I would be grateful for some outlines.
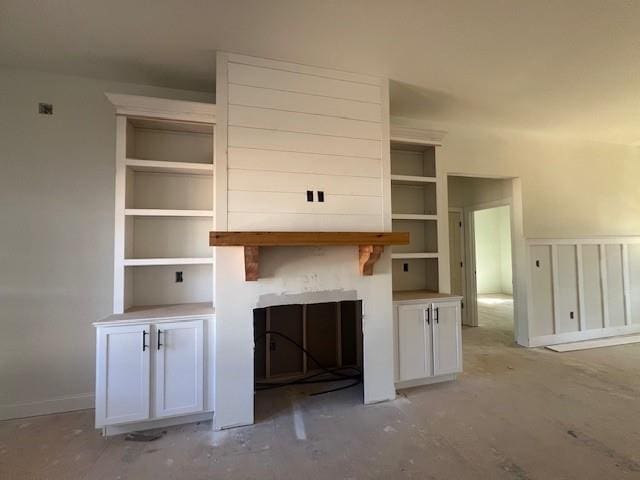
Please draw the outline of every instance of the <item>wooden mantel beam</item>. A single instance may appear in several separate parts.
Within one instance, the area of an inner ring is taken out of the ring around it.
[[[289,246],[359,246],[359,270],[362,275],[373,275],[373,267],[384,251],[385,245],[405,245],[409,243],[409,232],[403,232],[221,232],[211,231],[210,236],[210,246],[220,247],[231,246],[244,246],[245,281],[256,281],[259,277],[259,248],[264,247]]]

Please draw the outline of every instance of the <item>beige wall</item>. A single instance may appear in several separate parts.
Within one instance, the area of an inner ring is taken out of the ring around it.
[[[213,95],[15,70],[0,69],[0,296],[0,417],[86,406],[91,403],[94,386],[94,333],[91,322],[111,313],[112,297],[113,258],[115,121],[113,108],[104,96],[105,91],[151,95],[192,100],[213,101]],[[54,116],[38,116],[38,102],[54,103]]]
[[[640,235],[640,189],[637,182],[640,177],[640,147],[596,143],[506,131],[501,132],[450,126],[439,153],[439,166],[442,173],[506,177],[519,177],[522,181],[522,193],[524,232],[526,237],[593,235]]]

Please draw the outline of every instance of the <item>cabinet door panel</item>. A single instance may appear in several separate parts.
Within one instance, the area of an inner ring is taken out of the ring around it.
[[[154,348],[156,361],[155,366],[156,371],[155,400],[155,417],[162,417],[186,414],[203,410],[203,382],[204,378],[203,365],[203,320],[196,320],[187,322],[163,323],[156,326],[156,334]]]
[[[433,365],[434,375],[442,375],[460,372],[462,371],[461,330],[461,326],[460,307],[458,302],[442,302],[433,304],[433,315],[434,321],[432,322],[433,334]]]
[[[120,326],[99,328],[97,332],[96,408],[96,425],[101,426],[149,419],[150,347],[150,325],[134,325],[132,326]],[[146,345],[143,350],[143,340]]]
[[[427,305],[399,305],[398,310],[398,357],[399,367],[398,371],[399,381],[405,381],[432,376],[431,347],[431,330],[428,324]]]

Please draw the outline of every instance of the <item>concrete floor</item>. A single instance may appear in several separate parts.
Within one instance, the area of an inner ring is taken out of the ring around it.
[[[356,388],[320,397],[306,397],[301,389],[261,392],[256,402],[257,425],[214,434],[207,423],[170,428],[162,439],[148,443],[126,442],[122,436],[104,440],[93,428],[93,410],[0,422],[0,479],[273,479],[296,478],[325,479],[405,478],[424,479],[640,479],[640,348],[639,344],[560,354],[542,349],[526,349],[514,346],[510,302],[479,302],[481,327],[463,329],[465,371],[456,382],[405,390],[392,402],[370,406],[361,405],[362,391]]]

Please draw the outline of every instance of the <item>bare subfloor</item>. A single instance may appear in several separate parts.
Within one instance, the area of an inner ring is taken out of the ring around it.
[[[353,389],[318,397],[307,397],[300,388],[260,393],[256,404],[256,426],[214,433],[209,423],[170,428],[162,439],[148,443],[132,443],[121,437],[103,439],[92,427],[93,411],[87,411],[0,422],[0,479],[18,478],[97,479],[360,479],[364,478],[465,479],[640,479],[640,344],[560,354],[541,349],[525,349],[513,345],[510,302],[480,303],[480,328],[464,328],[465,373],[455,382],[401,391],[396,401],[370,406],[361,405],[362,390]]]

